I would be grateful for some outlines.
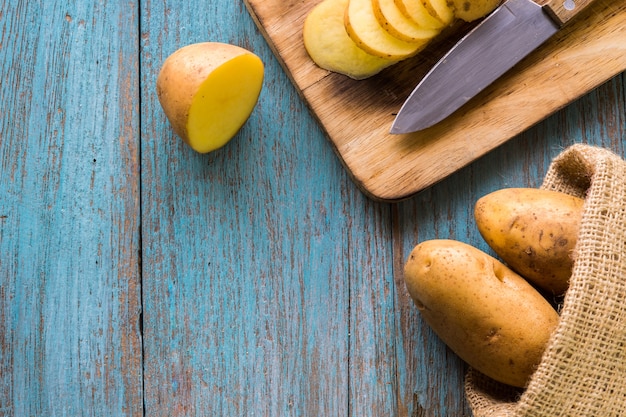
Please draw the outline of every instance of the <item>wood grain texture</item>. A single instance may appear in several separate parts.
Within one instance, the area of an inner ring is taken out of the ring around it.
[[[348,300],[344,239],[335,239],[349,221],[326,195],[339,193],[343,174],[332,158],[322,162],[309,156],[324,152],[324,144],[312,139],[309,132],[320,132],[313,121],[295,116],[307,113],[297,95],[289,94],[292,88],[240,3],[226,2],[190,4],[171,2],[152,3],[143,9],[142,138],[143,250],[146,413],[153,416],[258,415],[345,415],[348,373]],[[268,76],[258,106],[239,135],[224,148],[210,155],[198,155],[173,135],[153,93],[156,75],[165,57],[184,44],[207,40],[231,42],[248,48],[262,56]],[[312,172],[320,172],[314,183],[308,177]]]
[[[191,3],[182,0],[81,4],[60,1],[0,2],[0,296],[0,416],[214,416],[470,417],[462,387],[465,365],[423,324],[404,287],[402,265],[415,243],[430,238],[455,238],[485,248],[471,218],[472,203],[484,193],[506,186],[538,186],[551,159],[570,143],[589,142],[626,155],[626,93],[623,73],[457,172],[396,205],[371,199],[359,188],[337,158],[323,131],[252,19],[242,1],[224,0]],[[157,101],[154,82],[163,59],[182,45],[207,40],[229,42],[252,49],[266,64],[266,78],[258,105],[242,130],[226,147],[212,154],[199,155],[174,136]],[[287,1],[290,8],[304,3]]]
[[[567,142],[585,139],[579,129],[586,125],[595,132],[604,126],[593,113],[572,105],[568,114],[560,113],[487,159],[399,205],[373,201],[362,194],[338,162],[320,130],[273,56],[272,45],[263,43],[250,21],[240,16],[241,8],[227,1],[215,6],[220,15],[207,5],[187,6],[173,2],[151,3],[142,20],[142,152],[145,378],[147,415],[218,415],[459,416],[469,415],[462,389],[464,366],[423,324],[405,291],[400,270],[408,249],[423,237],[452,235],[463,240],[477,239],[470,215],[472,200],[498,182],[537,184],[550,158]],[[153,87],[160,63],[174,50],[186,44],[206,40],[228,41],[251,49],[266,61],[266,79],[259,104],[243,130],[224,148],[211,155],[197,155],[174,136],[155,98]],[[603,103],[611,124],[623,125],[620,82],[612,83],[615,93],[609,98],[591,96],[585,103]],[[590,140],[607,140],[603,134]],[[611,145],[623,146],[618,138]],[[524,139],[535,139],[525,146]]]
[[[450,175],[626,69],[626,1],[598,0],[573,23],[524,60],[512,71],[485,90],[464,107],[439,124],[423,131],[405,135],[392,135],[388,133],[396,113],[408,95],[433,64],[468,28],[468,24],[455,26],[416,57],[391,67],[366,81],[358,81],[320,69],[307,56],[301,37],[302,25],[307,13],[318,1],[304,2],[285,2],[281,0],[245,0],[252,15],[316,117],[325,130],[340,159],[357,184],[372,198],[388,201],[404,199]]]
[[[0,416],[65,416],[142,415],[139,255],[138,100],[137,9],[113,2],[79,3],[60,1],[0,1],[0,170]]]
[[[564,0],[552,0],[545,3],[545,9],[555,20],[560,25],[565,25],[579,14],[584,12],[584,9],[592,4],[594,0],[580,0],[570,4],[569,4]],[[570,7],[573,3],[575,7]]]

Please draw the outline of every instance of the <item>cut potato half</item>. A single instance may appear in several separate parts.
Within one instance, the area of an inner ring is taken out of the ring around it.
[[[361,48],[368,53],[384,58],[398,60],[407,58],[414,55],[424,47],[421,43],[407,42],[394,37],[381,26],[375,17],[372,0],[349,0],[344,16],[344,24],[349,37]]]
[[[211,152],[223,146],[234,137],[250,116],[258,100],[262,87],[264,76],[264,65],[260,58],[253,53],[236,45],[214,42],[204,42],[184,46],[173,53],[165,60],[158,75],[156,84],[158,99],[175,133],[183,139],[191,148],[200,153]]]
[[[430,29],[436,29],[440,30],[446,26],[441,21],[430,14],[422,2],[422,0],[394,0],[395,3],[399,10],[407,17],[415,22],[419,26]]]
[[[442,22],[444,26],[448,26],[453,23],[455,17],[454,10],[451,5],[448,4],[448,0],[422,0],[423,4],[430,14]]]
[[[378,21],[391,35],[407,42],[428,42],[441,32],[438,29],[426,28],[418,24],[411,19],[405,16],[399,9],[394,0],[372,0],[375,14]]]
[[[502,1],[500,0],[451,0],[455,9],[454,13],[456,17],[467,22],[470,22],[484,17],[496,9]]]
[[[344,24],[344,15],[349,0],[324,0],[313,8],[306,17],[303,30],[303,39],[305,48],[313,61],[320,67],[327,70],[339,73],[358,80],[370,77],[397,61],[383,58],[369,54],[357,46],[355,42],[348,36]]]

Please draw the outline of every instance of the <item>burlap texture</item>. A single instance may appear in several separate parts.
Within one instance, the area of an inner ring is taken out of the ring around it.
[[[541,188],[559,191],[585,198],[582,221],[574,257],[575,261],[569,288],[564,298],[560,321],[547,347],[543,357],[526,390],[521,391],[499,384],[470,369],[466,378],[466,396],[475,417],[609,417],[626,416],[626,161],[608,150],[578,143],[566,149],[552,161]]]

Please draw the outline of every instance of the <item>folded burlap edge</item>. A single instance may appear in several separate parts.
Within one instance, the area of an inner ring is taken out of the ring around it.
[[[554,190],[585,198],[581,226],[574,255],[575,260],[569,288],[564,298],[560,321],[549,342],[541,362],[524,391],[498,383],[471,369],[467,372],[465,384],[466,398],[475,417],[614,417],[626,415],[626,161],[607,149],[584,144],[576,144],[562,151],[551,163],[541,188]]]

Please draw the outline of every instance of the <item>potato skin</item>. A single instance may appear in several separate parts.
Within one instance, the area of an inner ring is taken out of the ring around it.
[[[157,97],[175,133],[188,144],[190,144],[187,128],[191,103],[200,86],[213,71],[230,60],[244,54],[253,54],[249,51],[236,45],[217,42],[202,42],[184,46],[177,50],[167,57],[163,63],[157,78],[156,85]]]
[[[452,240],[428,240],[417,245],[410,254],[405,265],[404,274],[407,289],[425,321],[444,342],[462,359],[475,369],[497,381],[516,387],[525,387],[540,360],[548,340],[558,322],[559,316],[542,295],[521,277],[492,256],[470,245]]]
[[[452,3],[455,9],[455,16],[467,22],[471,22],[486,16],[488,14],[495,10],[501,2],[501,0],[452,0]]]
[[[548,190],[529,188],[508,188],[495,191],[477,200],[474,214],[479,232],[494,251],[508,266],[540,288],[555,295],[561,295],[568,289],[573,263],[572,255],[577,241],[584,200],[567,194]]]

